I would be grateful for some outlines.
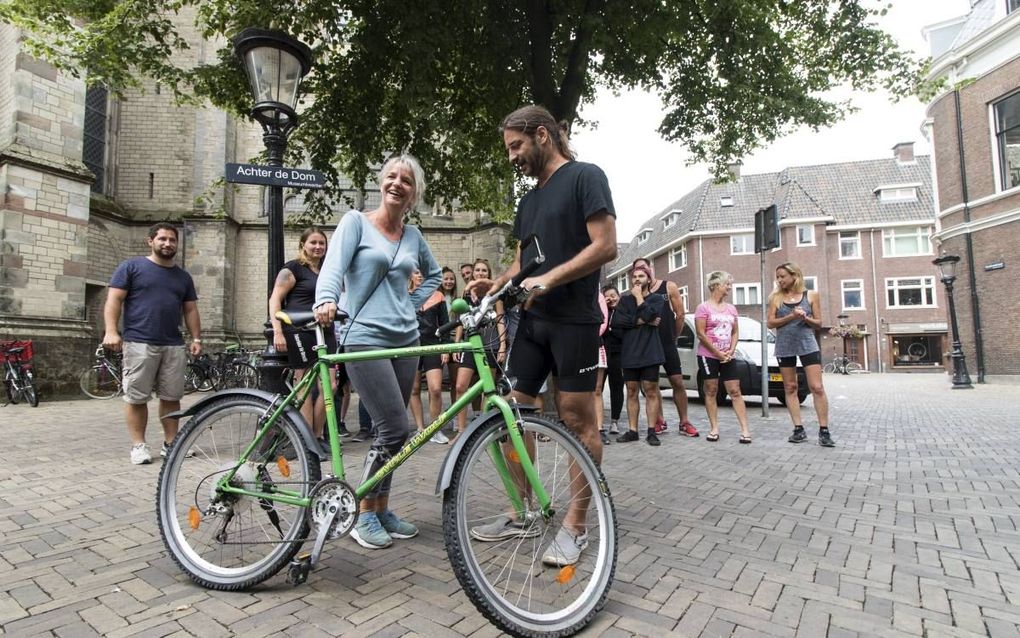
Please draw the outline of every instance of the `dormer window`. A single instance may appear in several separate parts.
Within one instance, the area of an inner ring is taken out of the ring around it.
[[[638,235],[638,244],[642,244],[646,242],[651,238],[653,231],[651,228],[642,229]]]
[[[677,210],[673,210],[668,213],[660,218],[663,224],[663,229],[667,229],[671,227],[676,224],[679,220],[681,211]]]
[[[917,191],[919,184],[893,184],[881,186],[875,189],[881,203],[913,202],[918,200]]]
[[[720,197],[720,207],[734,207],[734,199],[732,195],[724,195]]]

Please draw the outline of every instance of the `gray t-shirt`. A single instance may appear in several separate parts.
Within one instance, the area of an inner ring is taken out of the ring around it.
[[[798,319],[777,328],[775,351],[775,357],[788,357],[809,354],[820,350],[814,329],[802,320]],[[798,306],[803,308],[808,317],[812,317],[812,311],[807,292],[804,292],[802,298],[796,303],[790,304],[780,301],[776,311],[776,317],[781,318],[791,314]]]
[[[342,217],[332,238],[320,272],[316,288],[315,305],[330,301],[337,303],[338,309],[347,312],[352,319],[344,325],[337,325],[338,342],[342,345],[354,345],[384,347],[403,347],[414,343],[419,336],[416,311],[441,284],[441,270],[418,228],[407,224],[399,241],[390,241],[360,211],[352,210]],[[412,293],[408,293],[408,283],[415,268],[424,274],[424,282]]]

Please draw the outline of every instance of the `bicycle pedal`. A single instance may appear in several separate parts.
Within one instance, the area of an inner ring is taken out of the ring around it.
[[[294,586],[298,586],[305,583],[311,570],[310,554],[304,554],[293,559],[289,564],[286,582]]]

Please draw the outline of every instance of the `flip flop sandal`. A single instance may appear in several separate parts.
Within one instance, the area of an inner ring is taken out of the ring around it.
[[[711,442],[717,442],[719,439],[719,434],[713,434],[711,433],[706,436],[706,441]]]
[[[741,436],[739,440],[739,443],[744,444],[751,444],[752,442],[751,437],[747,436]]]

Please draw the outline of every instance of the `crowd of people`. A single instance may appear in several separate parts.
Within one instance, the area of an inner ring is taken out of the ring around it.
[[[555,413],[601,463],[604,445],[637,441],[643,394],[646,442],[656,447],[668,430],[659,389],[660,369],[671,387],[679,435],[700,436],[690,417],[675,340],[684,325],[684,308],[675,283],[655,278],[651,262],[640,258],[631,265],[629,291],[599,286],[599,268],[616,258],[615,212],[606,175],[596,166],[576,160],[564,127],[543,107],[525,106],[508,115],[499,127],[509,162],[536,185],[519,201],[512,234],[519,242],[533,235],[540,236],[546,262],[520,285],[531,293],[523,308],[495,308],[502,320],[482,335],[486,362],[496,375],[507,374],[515,401],[538,404],[549,380],[555,388]],[[285,353],[299,376],[315,363],[314,337],[283,325],[273,317],[277,310],[310,311],[326,329],[329,350],[353,352],[439,343],[435,329],[451,320],[453,301],[460,296],[473,306],[522,270],[521,245],[503,272],[483,258],[463,263],[457,269],[439,266],[419,228],[404,222],[408,213],[423,200],[425,174],[415,157],[401,153],[388,160],[378,174],[381,198],[378,208],[344,214],[331,238],[318,226],[301,233],[295,258],[278,273],[268,306],[275,349]],[[125,261],[114,273],[105,311],[107,348],[124,351],[124,394],[132,463],[150,463],[151,454],[145,442],[146,404],[154,389],[160,400],[160,417],[180,407],[185,353],[179,326],[183,317],[191,336],[190,353],[202,350],[197,295],[190,275],[174,263],[178,231],[170,224],[156,224],[149,235],[150,255]],[[340,435],[372,442],[365,459],[364,478],[383,466],[408,440],[412,420],[419,431],[426,427],[421,390],[425,386],[430,423],[442,412],[444,377],[453,403],[479,375],[473,359],[443,356],[349,362],[335,377],[342,394]],[[770,298],[768,326],[777,330],[776,350],[794,430],[790,442],[806,441],[797,395],[796,360],[805,368],[820,428],[819,443],[832,446],[815,331],[822,325],[818,294],[805,291],[803,273],[788,262],[776,270],[776,290]],[[752,442],[736,372],[737,310],[728,302],[733,278],[720,270],[707,277],[710,297],[695,310],[699,371],[703,376],[710,442],[719,441],[717,394],[720,379],[732,400],[740,427],[740,444]],[[419,534],[416,526],[390,510],[392,472],[363,499],[353,537],[363,547],[377,549]],[[542,560],[551,565],[571,565],[587,545],[585,487],[571,486],[579,491]],[[503,518],[470,530],[477,540],[497,542],[531,533],[511,508]],[[313,435],[322,439],[325,420],[322,400],[310,397],[300,410]],[[359,396],[359,429],[349,433],[345,421],[352,386]],[[163,419],[164,455],[176,432],[176,419]],[[454,437],[466,429],[468,413],[459,413]],[[608,423],[602,396],[608,381],[610,401]],[[627,408],[627,429],[619,431],[624,401]],[[448,436],[437,432],[432,441],[445,445]],[[451,338],[465,338],[459,328]]]

